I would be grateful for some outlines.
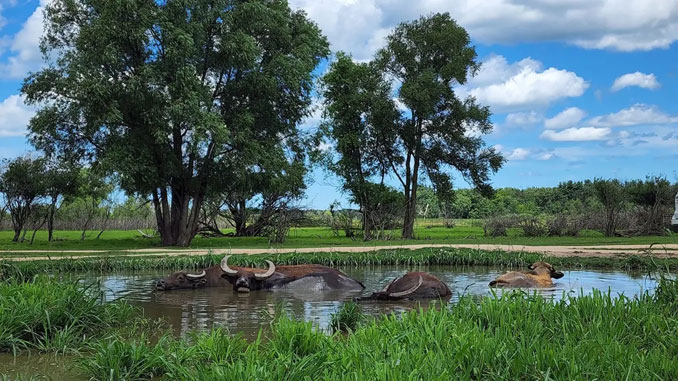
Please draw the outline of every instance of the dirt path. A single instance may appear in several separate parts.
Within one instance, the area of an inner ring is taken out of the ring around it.
[[[644,245],[615,245],[593,246],[534,246],[512,245],[476,244],[421,244],[417,245],[398,245],[376,246],[304,248],[221,249],[175,249],[163,251],[158,249],[123,250],[125,257],[154,256],[164,257],[188,255],[223,254],[238,254],[247,255],[269,253],[304,253],[327,252],[345,253],[366,252],[391,249],[408,249],[413,250],[431,248],[467,248],[483,250],[500,250],[510,252],[522,252],[539,253],[555,257],[606,257],[650,254],[655,257],[673,257],[678,258],[678,244]],[[95,258],[109,251],[101,250],[66,250],[64,251],[49,251],[53,256],[15,256],[7,257],[0,254],[0,259],[18,261],[70,259],[68,258]],[[37,254],[48,251],[31,250],[29,251],[13,251],[12,254]]]

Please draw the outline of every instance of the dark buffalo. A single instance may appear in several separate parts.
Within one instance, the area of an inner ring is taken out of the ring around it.
[[[446,284],[433,275],[423,272],[409,272],[403,276],[394,280],[385,286],[381,291],[373,293],[371,296],[360,298],[357,300],[392,300],[413,299],[440,298],[449,297],[452,293]]]
[[[531,271],[525,272],[517,272],[513,271],[502,275],[489,283],[489,286],[494,287],[519,287],[523,288],[542,287],[552,287],[553,285],[552,278],[557,279],[561,278],[565,275],[560,271],[556,271],[552,265],[548,263],[539,261],[527,267]]]
[[[227,264],[229,256],[225,256],[219,265],[208,268],[199,274],[188,274],[184,272],[176,272],[165,279],[157,282],[155,287],[159,290],[188,289],[203,287],[232,287],[233,291],[242,292],[295,286],[317,290],[333,290],[358,291],[364,289],[362,283],[351,278],[339,271],[325,266],[317,265],[306,265],[276,266],[270,261],[266,261],[270,267],[266,270],[241,267],[231,267]]]

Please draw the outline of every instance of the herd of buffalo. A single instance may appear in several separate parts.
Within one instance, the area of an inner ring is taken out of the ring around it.
[[[299,265],[277,266],[270,261],[266,261],[268,265],[267,270],[232,266],[228,264],[229,256],[225,256],[219,264],[205,269],[200,274],[190,274],[184,271],[177,272],[155,282],[156,290],[164,291],[182,289],[193,289],[207,287],[230,287],[237,293],[291,287],[297,282],[305,287],[334,290],[361,291],[366,287],[359,281],[351,278],[338,270],[320,265]],[[409,272],[385,285],[383,289],[359,300],[391,300],[439,298],[449,297],[452,293],[448,286],[432,274],[421,272]],[[563,273],[555,270],[553,266],[545,262],[537,262],[528,267],[529,271],[521,272],[512,271],[502,275],[488,284],[492,287],[553,287],[552,278],[561,278]]]

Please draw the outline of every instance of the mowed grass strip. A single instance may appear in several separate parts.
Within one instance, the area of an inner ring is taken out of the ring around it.
[[[367,320],[351,331],[331,334],[318,331],[312,325],[283,315],[276,320],[251,343],[220,329],[193,335],[186,339],[176,339],[168,335],[155,344],[143,338],[132,340],[117,338],[102,341],[91,347],[92,355],[80,362],[84,372],[94,380],[125,379],[211,380],[220,379],[248,380],[419,380],[479,379],[570,380],[608,379],[617,380],[678,379],[678,283],[663,279],[655,295],[643,295],[635,298],[613,297],[608,293],[596,292],[589,296],[567,297],[558,303],[518,292],[483,298],[462,297],[458,303],[444,308],[432,308]],[[343,314],[355,321],[354,312]]]
[[[428,227],[420,225],[415,229],[416,240],[401,240],[399,230],[392,231],[386,240],[363,241],[359,238],[346,238],[341,231],[337,237],[330,228],[322,227],[292,228],[285,242],[281,244],[272,243],[267,237],[228,237],[206,238],[198,236],[193,241],[190,248],[197,249],[217,248],[221,249],[236,248],[299,248],[425,244],[498,244],[540,246],[561,246],[565,245],[588,246],[598,245],[633,244],[645,245],[678,243],[678,235],[629,237],[605,237],[598,231],[583,231],[579,237],[522,237],[520,229],[509,229],[509,237],[484,237],[483,227],[471,226],[457,226],[450,229],[436,225]],[[100,239],[95,239],[98,232],[91,232],[84,240],[80,240],[81,231],[55,231],[56,241],[47,242],[47,231],[39,231],[32,246],[29,242],[17,243],[10,242],[14,233],[7,231],[0,231],[0,252],[5,255],[26,255],[22,253],[10,254],[15,251],[32,250],[43,250],[57,254],[61,250],[72,250],[118,252],[125,250],[154,249],[174,250],[183,248],[162,248],[159,238],[142,238],[137,230],[125,231],[105,231]]]

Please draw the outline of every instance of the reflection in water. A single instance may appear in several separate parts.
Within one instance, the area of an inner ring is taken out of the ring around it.
[[[461,295],[490,295],[488,282],[504,272],[500,269],[484,267],[463,267],[436,266],[426,267],[377,266],[373,267],[352,267],[340,269],[350,276],[363,282],[367,289],[363,292],[330,292],[310,291],[304,288],[286,289],[274,291],[258,291],[247,294],[238,294],[229,289],[214,288],[157,292],[152,289],[153,280],[168,272],[148,272],[87,278],[86,280],[99,280],[105,289],[107,300],[123,298],[134,304],[143,308],[146,316],[152,318],[165,318],[180,336],[192,330],[207,330],[214,326],[226,327],[233,333],[241,332],[247,337],[255,337],[259,329],[268,325],[277,308],[298,318],[313,322],[317,327],[324,329],[328,326],[331,314],[335,313],[342,303],[362,294],[366,295],[381,288],[390,281],[408,271],[427,271],[435,275],[448,284],[453,292],[452,301],[458,300]],[[613,296],[621,294],[631,297],[645,291],[653,291],[657,283],[645,274],[614,271],[566,271],[564,277],[556,281],[554,288],[538,291],[545,297],[558,300],[566,293],[577,295],[591,293],[593,289],[612,292]],[[380,302],[362,302],[363,311],[372,315],[392,312],[399,313],[416,307],[419,303],[406,301]],[[507,290],[498,289],[498,295]]]

